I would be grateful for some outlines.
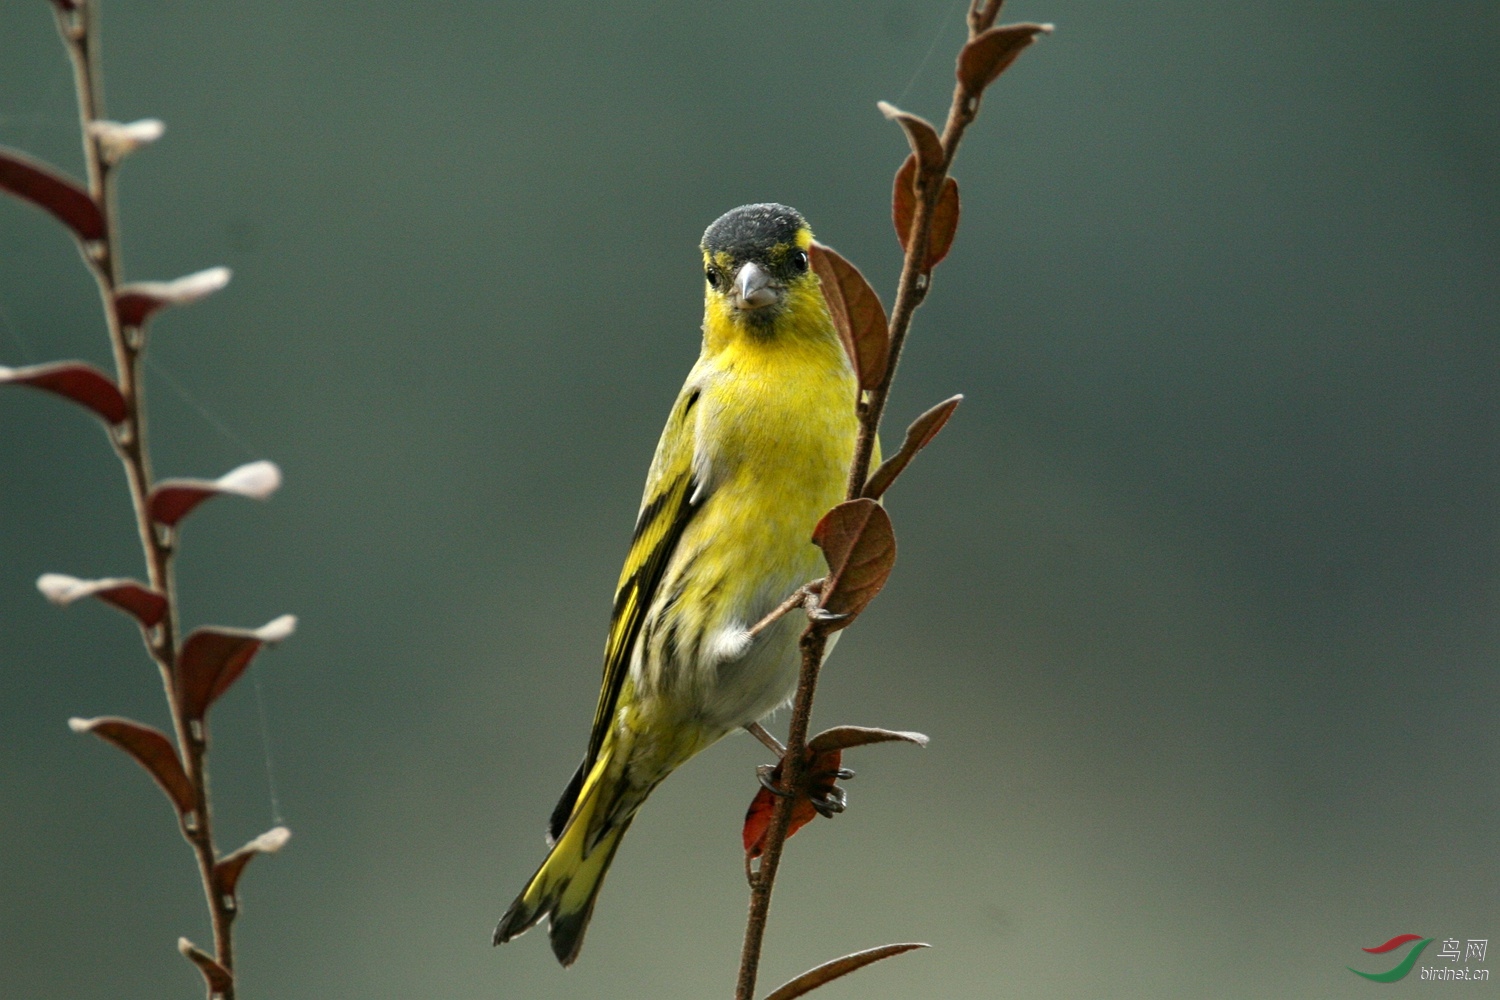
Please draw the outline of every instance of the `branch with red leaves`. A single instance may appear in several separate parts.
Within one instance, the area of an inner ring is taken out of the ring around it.
[[[812,259],[834,320],[858,375],[860,429],[844,502],[826,513],[812,536],[826,556],[830,572],[819,584],[803,587],[772,613],[776,618],[804,607],[809,621],[800,641],[802,661],[785,750],[777,766],[761,770],[762,789],[750,805],[743,834],[751,896],[735,1000],[753,1000],[772,893],[786,839],[819,814],[830,816],[844,809],[844,794],[835,782],[853,775],[842,767],[842,751],[855,746],[894,740],[926,745],[925,735],[859,727],[836,727],[808,739],[811,711],[829,635],[850,625],[882,588],[893,568],[896,550],[894,529],[878,501],[918,452],[936,436],[961,401],[958,395],[928,410],[911,425],[900,449],[871,474],[870,467],[881,419],[914,313],[930,291],[932,270],[951,250],[960,215],[958,184],[948,173],[966,128],[976,119],[985,89],[1050,25],[1020,24],[995,27],[1002,0],[971,0],[968,16],[969,38],[958,55],[952,104],[941,136],[929,122],[882,102],[879,110],[902,127],[912,151],[895,174],[892,217],[904,261],[889,322],[878,296],[855,266],[827,247],[815,245]],[[908,942],[850,954],[803,973],[770,994],[765,1000],[790,1000],[875,961],[926,946]]]
[[[216,267],[171,281],[122,284],[117,218],[114,207],[116,170],[127,156],[162,136],[162,123],[150,119],[123,125],[103,118],[95,11],[93,0],[52,0],[60,33],[73,63],[88,174],[86,187],[18,151],[0,148],[0,189],[52,215],[72,233],[99,287],[116,369],[113,377],[83,362],[61,362],[18,368],[0,367],[0,384],[27,385],[70,400],[99,419],[124,466],[146,566],[147,582],[118,578],[87,580],[49,572],[36,582],[43,595],[60,606],[91,596],[132,616],[160,673],[173,722],[173,738],[146,724],[118,717],[69,720],[73,731],[93,734],[123,750],[153,778],[167,796],[197,863],[215,939],[212,955],[181,937],[178,949],[203,975],[210,999],[234,1000],[235,987],[232,923],[239,910],[238,885],[243,869],[255,855],[279,850],[291,834],[278,826],[221,858],[214,839],[207,767],[209,709],[246,670],[257,651],[290,635],[296,620],[288,614],[254,631],[204,626],[181,640],[173,565],[182,520],[198,505],[220,494],[264,499],[280,486],[280,471],[271,462],[252,462],[214,480],[152,478],[141,371],[151,316],[163,308],[192,303],[226,286],[229,270]]]

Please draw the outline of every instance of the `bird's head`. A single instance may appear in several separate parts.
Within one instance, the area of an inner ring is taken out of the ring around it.
[[[817,280],[811,271],[809,254],[813,236],[804,218],[794,209],[777,203],[745,205],[727,212],[706,229],[701,245],[706,279],[706,301],[710,321],[717,319],[766,333],[784,315],[821,304]]]

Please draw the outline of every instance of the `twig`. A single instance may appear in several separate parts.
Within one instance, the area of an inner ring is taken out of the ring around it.
[[[975,89],[960,74],[940,142],[943,156],[933,171],[915,171],[915,205],[896,296],[889,323],[889,355],[884,374],[877,385],[863,394],[858,406],[859,432],[847,482],[846,500],[862,497],[869,475],[874,446],[912,318],[930,290],[929,248],[936,204],[965,130],[975,120],[986,80]],[[735,1000],[753,1000],[772,892],[791,821],[795,798],[806,782],[809,757],[807,736],[819,673],[834,623],[819,618],[810,606],[808,624],[800,640],[801,663],[785,751],[782,755],[782,789],[791,793],[778,796],[757,871],[747,866],[751,892]],[[969,42],[992,28],[999,12],[1000,0],[971,0],[969,7]],[[805,587],[787,599],[771,616],[780,617],[807,600]]]
[[[86,1],[68,10],[59,5],[54,13],[74,69],[90,193],[105,216],[104,238],[87,247],[84,255],[98,283],[121,392],[126,405],[126,419],[111,431],[112,442],[125,468],[150,584],[166,601],[166,612],[157,626],[143,630],[143,640],[162,677],[180,755],[193,792],[193,809],[180,813],[179,826],[195,855],[215,937],[213,960],[228,974],[216,992],[224,1000],[235,999],[233,940],[231,927],[236,911],[233,895],[216,889],[215,870],[218,854],[213,835],[206,762],[208,739],[206,718],[189,723],[180,703],[172,674],[179,650],[178,606],[173,568],[174,530],[153,524],[148,502],[153,481],[147,436],[141,363],[148,336],[145,322],[130,327],[122,323],[116,303],[122,274],[113,176],[117,167],[106,158],[90,125],[104,119],[95,8]]]

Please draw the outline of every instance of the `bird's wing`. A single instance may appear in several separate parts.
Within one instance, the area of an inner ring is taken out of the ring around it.
[[[549,842],[561,836],[586,779],[596,761],[611,726],[641,628],[683,531],[707,499],[707,490],[702,488],[703,472],[696,451],[696,407],[700,392],[689,380],[672,409],[647,476],[646,488],[628,552],[617,586],[605,650],[601,690],[585,758],[556,805],[549,823]]]

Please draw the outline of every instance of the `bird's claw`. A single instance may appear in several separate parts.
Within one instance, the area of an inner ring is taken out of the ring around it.
[[[792,793],[777,786],[772,779],[772,775],[775,769],[775,765],[759,765],[756,769],[758,781],[766,790],[780,797],[789,797]]]
[[[850,613],[841,613],[829,611],[825,608],[818,607],[809,611],[809,616],[812,620],[822,622],[834,622],[843,620],[850,617]]]
[[[835,787],[830,790],[827,796],[821,799],[814,798],[810,799],[813,806],[820,814],[828,818],[845,810],[847,803],[847,797],[845,791]]]

